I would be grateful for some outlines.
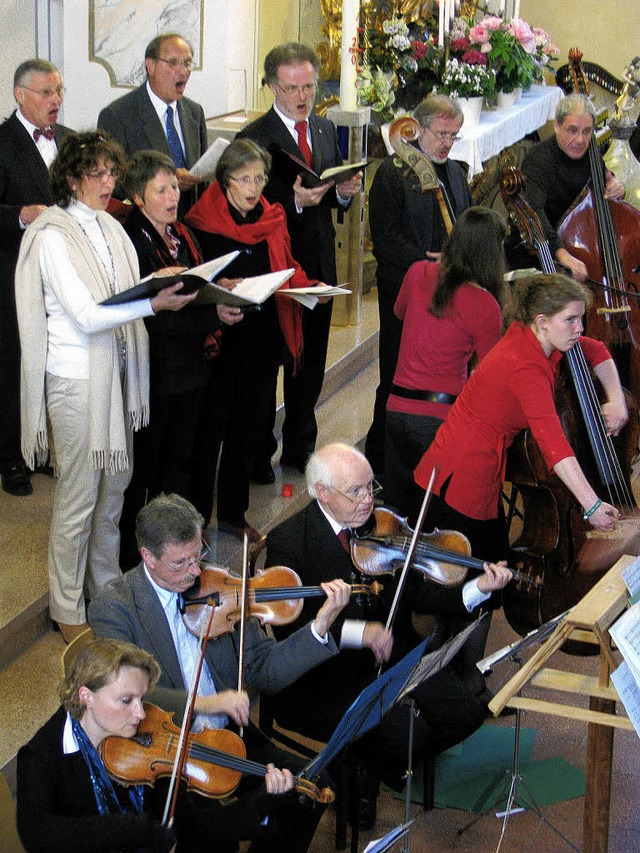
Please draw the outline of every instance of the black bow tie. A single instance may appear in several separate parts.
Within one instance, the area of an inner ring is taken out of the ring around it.
[[[40,136],[44,136],[46,139],[51,140],[54,138],[54,132],[53,128],[47,128],[43,130],[36,128],[33,132],[33,137],[36,142],[39,140]]]

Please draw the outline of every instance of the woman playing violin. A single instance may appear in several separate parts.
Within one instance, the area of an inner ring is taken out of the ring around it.
[[[502,325],[504,255],[503,246],[506,230],[503,221],[495,211],[481,207],[471,207],[459,216],[445,244],[441,262],[437,265],[429,261],[416,262],[406,274],[394,308],[396,316],[403,322],[400,349],[393,383],[387,403],[385,449],[385,499],[389,505],[397,508],[413,522],[418,515],[423,494],[413,480],[413,471],[432,440],[468,376],[469,360],[475,352],[479,362],[500,338]]]
[[[554,471],[583,507],[585,520],[599,531],[615,530],[619,512],[615,507],[601,500],[587,480],[564,433],[553,401],[558,364],[563,353],[580,344],[589,364],[604,387],[606,402],[602,408],[605,425],[610,435],[617,435],[629,416],[615,365],[605,346],[597,340],[582,336],[584,311],[590,297],[583,285],[563,275],[553,274],[523,279],[516,288],[514,301],[519,322],[513,323],[501,340],[483,360],[464,387],[415,472],[416,482],[425,488],[435,465],[437,471],[426,526],[450,527],[461,531],[470,539],[473,552],[496,560],[506,556],[507,536],[500,504],[507,452],[518,432],[530,428],[550,470]]]
[[[23,843],[28,851],[77,851],[142,850],[163,851],[211,849],[211,839],[219,836],[217,813],[206,808],[208,802],[194,794],[180,793],[174,831],[160,824],[166,787],[161,783],[154,789],[143,786],[125,787],[110,779],[99,751],[106,737],[132,738],[145,716],[143,698],[157,683],[161,671],[154,658],[134,645],[117,640],[98,639],[81,649],[64,678],[59,691],[62,707],[18,753],[18,829]],[[293,784],[291,772],[276,770],[271,764],[266,775],[266,792],[276,794],[290,790]]]

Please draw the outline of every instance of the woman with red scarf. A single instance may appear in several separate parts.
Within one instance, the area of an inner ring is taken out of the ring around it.
[[[260,311],[245,314],[240,324],[224,329],[220,356],[216,361],[207,410],[203,419],[198,464],[200,487],[195,502],[207,521],[211,515],[216,461],[222,443],[218,475],[217,508],[218,528],[240,536],[246,531],[254,542],[261,535],[247,523],[245,516],[249,503],[250,477],[257,445],[267,426],[271,397],[275,383],[283,345],[287,347],[297,366],[302,354],[302,306],[291,298],[274,296],[262,304]],[[313,285],[292,256],[284,211],[280,204],[270,204],[262,194],[271,166],[271,156],[250,139],[233,140],[217,163],[216,178],[184,219],[195,229],[206,261],[240,248],[241,253],[225,271],[230,280],[293,268],[295,274],[283,287],[300,287]]]
[[[140,562],[135,539],[135,517],[145,502],[160,493],[177,493],[188,500],[193,500],[194,441],[211,375],[212,357],[217,353],[221,322],[236,322],[238,318],[225,306],[191,305],[188,311],[166,317],[167,311],[145,319],[150,344],[150,425],[134,435],[134,473],[126,493],[121,523],[121,566],[128,570]],[[180,193],[174,164],[168,156],[156,151],[138,151],[128,165],[126,183],[127,195],[134,204],[123,226],[137,251],[141,278],[166,267],[190,268],[202,262],[200,247],[192,232],[177,220]]]

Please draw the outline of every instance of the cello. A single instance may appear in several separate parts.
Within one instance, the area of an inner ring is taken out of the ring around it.
[[[622,518],[616,531],[606,535],[588,529],[580,505],[558,478],[549,474],[530,431],[523,432],[514,443],[508,457],[507,479],[519,490],[523,504],[523,529],[511,546],[511,559],[516,565],[544,578],[544,586],[536,590],[512,583],[504,591],[504,608],[508,621],[518,633],[525,634],[577,603],[623,553],[636,553],[640,544],[640,525],[634,515],[636,508],[627,472],[638,445],[638,412],[631,395],[626,395],[630,422],[616,439],[608,435],[600,410],[600,401],[580,345],[576,344],[565,356],[571,378],[562,372],[556,387],[555,401],[564,430],[587,477],[595,488],[605,488],[609,501],[621,510]],[[520,195],[525,180],[515,168],[511,167],[502,173],[500,187],[503,202],[515,219],[523,238],[537,252],[544,273],[556,273],[554,260],[542,226],[535,213]]]
[[[640,211],[623,201],[607,200],[604,195],[605,181],[596,139],[592,133],[588,149],[591,174],[591,181],[561,221],[557,231],[565,247],[586,266],[589,278],[595,286],[593,303],[587,314],[587,328],[589,335],[604,342],[612,353],[623,383],[631,392],[636,400],[640,400],[640,305],[637,298],[629,298],[629,292],[640,295],[640,272],[636,269],[640,263]],[[588,96],[588,85],[581,68],[582,53],[574,48],[568,53],[576,91]]]

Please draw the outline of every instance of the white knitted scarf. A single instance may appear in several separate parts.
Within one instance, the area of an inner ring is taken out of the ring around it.
[[[71,263],[97,303],[112,295],[105,268],[74,217],[64,209],[54,206],[46,210],[27,228],[22,241],[15,276],[16,300],[21,349],[21,433],[22,451],[26,464],[32,468],[45,459],[49,448],[46,413],[45,376],[47,353],[47,322],[39,257],[41,236],[45,229],[54,228],[63,235]],[[111,329],[88,335],[89,361],[89,461],[93,468],[111,473],[128,469],[125,413],[131,427],[136,430],[148,423],[149,375],[148,338],[142,319],[125,324],[126,369],[123,395],[115,330]],[[97,217],[114,261],[116,289],[119,293],[135,285],[140,277],[135,250],[124,230],[109,214],[98,210]]]

